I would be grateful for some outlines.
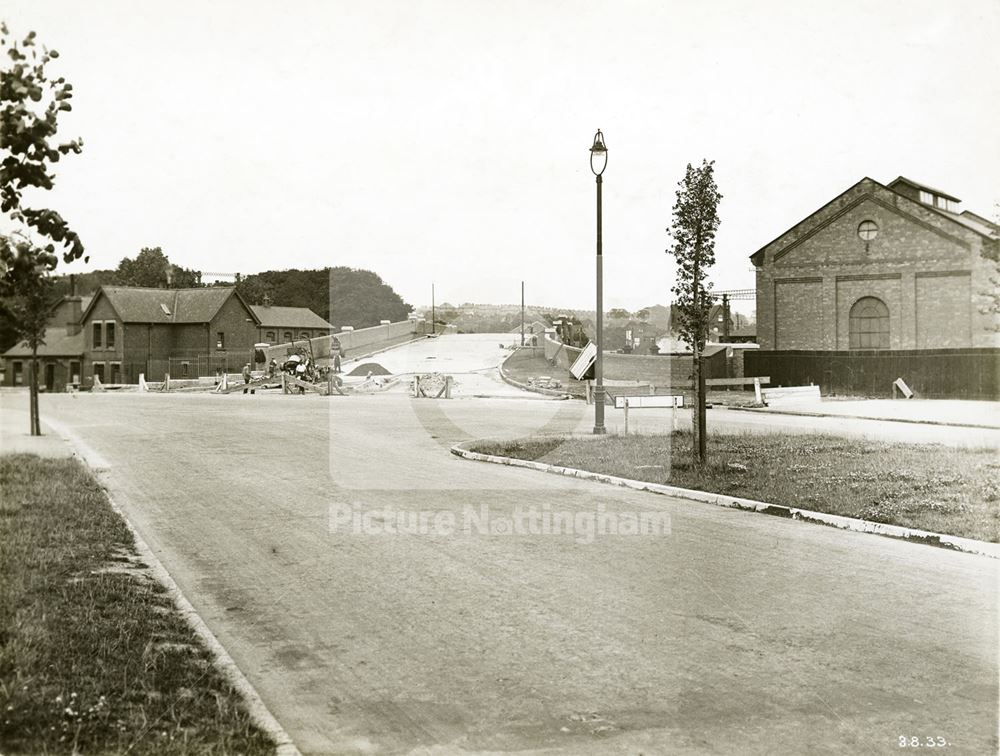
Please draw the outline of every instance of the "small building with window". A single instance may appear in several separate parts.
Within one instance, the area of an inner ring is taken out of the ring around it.
[[[274,306],[266,303],[262,305],[250,305],[259,322],[256,341],[272,345],[289,343],[329,335],[335,331],[332,325],[308,308],[297,307]]]
[[[82,309],[88,305],[91,298],[72,295],[65,297],[53,305],[44,337],[44,343],[37,350],[40,389],[48,392],[63,391],[70,385],[79,386],[82,380],[82,363],[85,340],[80,321]],[[3,353],[3,386],[29,386],[32,350],[23,343],[18,343]]]
[[[961,207],[958,197],[901,176],[885,185],[866,177],[750,255],[756,271],[757,340],[762,350],[753,358],[760,361],[758,374],[778,375],[789,383],[804,381],[794,367],[806,365],[813,383],[833,382],[837,371],[863,375],[888,354],[915,359],[912,365],[937,365],[938,376],[922,375],[923,368],[903,368],[897,360],[896,372],[909,370],[911,379],[940,388],[959,371],[980,370],[967,360],[957,369],[959,355],[987,366],[1000,344],[995,316],[985,311],[1000,244],[1000,226]],[[892,385],[880,375],[857,389],[883,395]]]

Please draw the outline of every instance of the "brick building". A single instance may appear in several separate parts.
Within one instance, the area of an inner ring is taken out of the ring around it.
[[[211,375],[220,370],[239,371],[244,363],[250,360],[259,322],[252,309],[233,287],[209,287],[186,289],[167,289],[105,286],[99,289],[82,315],[84,341],[83,368],[86,384],[96,375],[105,383],[136,383],[141,372],[149,380],[162,380],[167,373],[176,378]]]
[[[82,378],[82,355],[84,348],[84,338],[80,321],[82,311],[89,303],[91,298],[70,295],[53,304],[44,338],[45,343],[38,348],[39,389],[47,391],[63,391],[69,385],[79,385]],[[30,377],[31,350],[21,342],[3,352],[3,386],[28,386]]]
[[[272,344],[280,344],[330,335],[335,330],[333,326],[311,310],[303,307],[294,307],[274,306],[267,303],[263,305],[250,305],[259,322],[257,333],[258,342]]]
[[[762,351],[756,358],[787,352],[839,354],[843,363],[848,353],[871,358],[873,353],[952,352],[952,357],[978,350],[989,368],[990,351],[1000,346],[993,316],[981,312],[994,264],[986,255],[997,255],[1000,227],[975,213],[960,210],[957,197],[901,177],[886,185],[866,177],[750,256],[756,270],[757,339]],[[835,371],[832,360],[827,367],[813,359],[812,378],[819,383]],[[914,365],[934,363],[925,358],[908,366],[913,381],[938,384]],[[880,374],[875,384],[878,394],[889,386]],[[849,372],[863,371],[862,363],[856,360]]]

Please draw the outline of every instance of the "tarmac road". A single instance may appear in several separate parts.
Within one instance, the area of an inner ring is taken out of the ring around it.
[[[443,402],[392,395],[353,397],[117,394],[43,396],[43,411],[70,429],[109,470],[102,476],[117,500],[304,753],[451,753],[459,751],[539,751],[565,753],[899,753],[899,736],[944,737],[953,753],[997,752],[997,562],[991,559],[520,470],[460,460],[447,452],[449,444],[471,436],[588,429],[593,412],[579,403],[502,399]],[[668,514],[670,534],[635,536],[538,535],[509,533],[516,511],[533,503],[572,517],[597,511]],[[452,535],[354,534],[349,516],[387,508],[369,527],[382,530],[399,512],[449,512],[460,530]],[[497,530],[495,535],[460,532],[470,513]],[[3,412],[20,409],[24,395],[3,394]]]

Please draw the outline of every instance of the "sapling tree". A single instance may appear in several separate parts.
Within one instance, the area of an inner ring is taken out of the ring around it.
[[[722,198],[714,178],[714,161],[703,160],[700,166],[687,165],[685,177],[679,184],[673,209],[672,224],[667,230],[673,240],[673,246],[666,251],[673,254],[678,266],[676,280],[673,290],[678,315],[680,336],[691,346],[693,357],[693,377],[695,393],[693,455],[695,466],[702,466],[706,460],[706,397],[704,377],[703,354],[708,332],[712,285],[707,278],[708,269],[715,263],[715,236],[720,223],[717,206]]]
[[[0,23],[0,307],[14,327],[19,339],[31,348],[30,393],[30,423],[32,435],[40,435],[38,408],[38,348],[43,344],[51,291],[49,276],[61,258],[66,264],[84,256],[84,247],[78,235],[55,210],[27,204],[40,192],[54,187],[53,165],[70,152],[80,154],[82,140],[57,141],[59,115],[71,110],[72,86],[62,78],[49,78],[46,68],[59,54],[39,45],[34,32],[19,40],[13,37],[5,24]]]

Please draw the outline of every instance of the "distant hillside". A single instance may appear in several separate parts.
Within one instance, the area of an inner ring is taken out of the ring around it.
[[[247,276],[237,284],[237,288],[250,304],[263,304],[265,297],[269,297],[271,304],[278,306],[307,307],[337,327],[350,326],[357,328],[378,325],[381,320],[386,319],[396,322],[407,318],[412,308],[398,294],[375,273],[367,270],[341,267],[313,270],[294,269],[264,272]]]

